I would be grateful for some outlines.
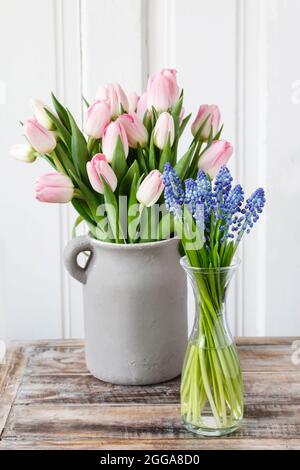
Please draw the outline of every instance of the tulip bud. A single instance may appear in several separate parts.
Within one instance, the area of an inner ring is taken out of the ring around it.
[[[222,166],[226,165],[233,152],[233,148],[231,144],[224,140],[215,141],[207,150],[206,149],[200,158],[198,165],[199,169],[201,169],[205,172],[212,178],[214,178],[218,171]]]
[[[110,106],[109,102],[106,100],[97,100],[88,108],[85,115],[84,132],[90,137],[97,139],[101,138],[105,127],[110,121],[111,117]]]
[[[173,117],[167,112],[162,112],[159,117],[154,128],[154,142],[156,146],[162,150],[167,144],[168,138],[170,139],[170,146],[173,146],[175,136],[174,123]]]
[[[143,93],[138,100],[137,105],[136,113],[139,119],[143,122],[144,117],[147,110],[147,93]]]
[[[72,182],[70,178],[64,174],[56,173],[48,173],[50,174],[45,174],[37,178],[36,183],[36,199],[41,202],[58,203],[65,203],[70,202],[72,198],[74,193],[74,187]]]
[[[129,114],[124,114],[119,117],[117,121],[121,123],[125,129],[128,141],[130,147],[137,148],[138,144],[143,147],[147,144],[148,140],[148,134],[147,130],[135,113]]]
[[[35,161],[36,160],[35,151],[30,144],[16,144],[11,147],[10,151],[10,155],[19,160],[27,163],[31,163]]]
[[[195,136],[198,131],[205,121],[207,118],[207,120],[201,132],[200,138],[204,141],[208,140],[212,128],[213,137],[215,136],[219,128],[220,120],[220,112],[218,106],[214,105],[201,105],[199,109],[198,113],[191,127],[192,134]]]
[[[52,110],[44,103],[40,100],[35,99],[31,99],[31,104],[33,111],[34,116],[38,123],[45,127],[46,129],[50,130],[54,130],[55,127],[51,119],[46,112],[45,109],[47,109],[52,112]]]
[[[33,119],[28,119],[23,126],[24,134],[33,148],[39,153],[42,154],[51,153],[55,149],[56,145],[56,140],[54,134],[41,125],[37,121]]]
[[[164,182],[163,184],[162,174],[157,170],[152,170],[146,177],[141,184],[138,189],[136,196],[137,200],[142,204],[147,207],[154,205],[158,200],[162,193],[164,188]]]
[[[108,85],[100,87],[96,95],[96,100],[108,100],[110,104],[112,117],[115,117],[121,114],[121,108],[126,112],[128,112],[129,106],[127,97],[122,87],[118,84],[114,85],[109,83]]]
[[[87,162],[86,168],[90,183],[94,190],[99,193],[104,194],[104,186],[101,177],[105,180],[113,191],[115,191],[117,184],[117,178],[113,170],[108,163],[105,155],[99,153],[94,156],[90,162]]]
[[[177,101],[179,97],[180,93],[176,78],[176,70],[172,69],[163,69],[160,73],[149,78],[147,88],[147,106],[150,112],[153,106],[158,112],[166,111],[174,105]]]
[[[139,97],[136,92],[132,91],[134,92],[130,92],[127,94],[128,102],[128,112],[131,113],[136,112],[137,106],[138,100],[139,102]]]
[[[119,136],[123,145],[125,156],[127,159],[129,149],[128,146],[128,142],[125,130],[123,126],[120,122],[113,121],[106,127],[103,133],[102,144],[102,150],[107,159],[110,164],[112,161],[117,142]]]

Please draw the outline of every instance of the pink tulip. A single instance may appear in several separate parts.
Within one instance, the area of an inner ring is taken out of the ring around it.
[[[105,180],[113,191],[115,191],[117,184],[117,178],[113,170],[108,163],[105,155],[99,153],[94,155],[91,161],[87,163],[86,167],[90,183],[94,190],[99,193],[104,194],[104,186],[101,177]]]
[[[211,129],[212,127],[213,135],[214,137],[219,129],[220,119],[220,112],[218,106],[214,105],[201,105],[198,112],[196,117],[191,127],[192,134],[195,136],[198,131],[203,124],[206,119],[207,119],[206,123],[204,127],[201,132],[200,138],[205,142],[209,137]]]
[[[37,121],[48,130],[53,130],[54,128],[53,122],[46,112],[45,109],[51,111],[53,115],[54,114],[52,110],[44,103],[40,100],[36,99],[31,99],[31,104],[33,111],[34,116]]]
[[[132,91],[134,92],[130,92],[127,94],[128,102],[128,112],[131,113],[136,112],[137,106],[138,100],[139,102],[139,97],[136,92]]]
[[[19,160],[27,163],[31,163],[35,161],[36,159],[35,151],[30,144],[26,143],[22,144],[17,144],[12,146],[10,150],[10,155]]]
[[[36,181],[36,199],[41,202],[58,203],[65,203],[70,202],[72,198],[74,193],[74,187],[72,182],[70,178],[64,174],[56,173],[51,173],[40,176]]]
[[[101,138],[105,127],[109,123],[111,118],[110,105],[107,100],[96,100],[87,110],[85,116],[84,128],[84,132],[90,137],[97,139]]]
[[[147,130],[135,113],[124,114],[119,117],[117,121],[121,123],[125,129],[128,141],[130,147],[137,148],[138,144],[142,147],[146,145],[148,141],[148,134]]]
[[[166,111],[174,105],[179,98],[180,92],[177,82],[176,77],[176,70],[172,69],[163,69],[160,73],[149,78],[147,88],[147,104],[148,110],[151,110],[153,106],[158,112]]]
[[[177,73],[176,69],[172,69],[164,68],[161,73],[166,77],[169,79],[171,86],[171,92],[172,90],[171,97],[172,105],[176,103],[179,98],[180,94],[180,90],[177,81]]]
[[[56,140],[54,134],[48,130],[40,124],[34,119],[28,119],[23,126],[24,134],[33,148],[39,153],[42,154],[51,153],[55,149],[56,145]]]
[[[172,146],[174,142],[175,133],[173,117],[167,112],[162,112],[157,120],[154,130],[154,142],[156,146],[162,150],[166,145],[169,137],[170,141],[170,146]]]
[[[162,175],[158,170],[152,170],[143,181],[139,187],[136,196],[138,201],[145,206],[149,207],[155,204],[163,192],[164,186]]]
[[[137,103],[137,107],[136,111],[138,118],[142,121],[143,121],[145,114],[147,110],[147,93],[143,93],[140,97]]]
[[[199,160],[198,167],[204,171],[212,178],[216,175],[221,166],[226,165],[233,152],[233,148],[231,144],[224,140],[220,140],[214,142],[202,155]]]
[[[98,90],[96,97],[97,100],[108,100],[110,104],[111,108],[111,114],[113,118],[121,114],[121,106],[125,112],[128,112],[129,107],[128,100],[127,96],[122,88],[119,84],[113,85],[115,84],[107,84],[109,85],[101,86]]]
[[[106,127],[103,133],[102,146],[102,150],[106,157],[108,162],[111,163],[112,161],[118,137],[120,137],[123,145],[125,156],[127,159],[129,149],[128,146],[128,141],[125,130],[123,126],[120,122],[113,121]]]

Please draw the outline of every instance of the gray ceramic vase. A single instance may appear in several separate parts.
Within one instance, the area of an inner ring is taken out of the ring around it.
[[[86,364],[89,370],[96,378],[116,384],[135,385],[153,384],[171,379],[180,374],[187,341],[187,294],[185,274],[179,263],[178,239],[173,239],[150,243],[124,245],[102,242],[87,235],[72,239],[65,249],[65,265],[72,276],[83,284]],[[85,268],[80,267],[77,262],[78,255],[84,251],[89,251],[90,255]]]

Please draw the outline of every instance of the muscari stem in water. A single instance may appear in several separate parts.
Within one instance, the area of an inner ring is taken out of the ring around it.
[[[194,288],[196,290],[198,324],[191,337],[185,359],[181,384],[181,413],[184,422],[195,427],[224,428],[229,428],[236,425],[243,415],[243,386],[240,365],[235,345],[228,334],[223,317],[223,304],[225,287],[222,283],[221,276],[211,279],[206,275],[195,273]],[[207,420],[210,414],[213,419]]]

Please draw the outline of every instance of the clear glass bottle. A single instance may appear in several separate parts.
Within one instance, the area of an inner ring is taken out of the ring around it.
[[[188,430],[198,434],[216,436],[224,435],[232,432],[238,428],[243,417],[243,387],[241,369],[236,347],[227,326],[226,317],[226,295],[230,281],[238,266],[238,261],[229,267],[219,268],[194,268],[189,266],[186,257],[182,257],[181,264],[191,281],[195,298],[195,319],[193,329],[189,339],[183,367],[181,383],[181,414],[184,425]]]

